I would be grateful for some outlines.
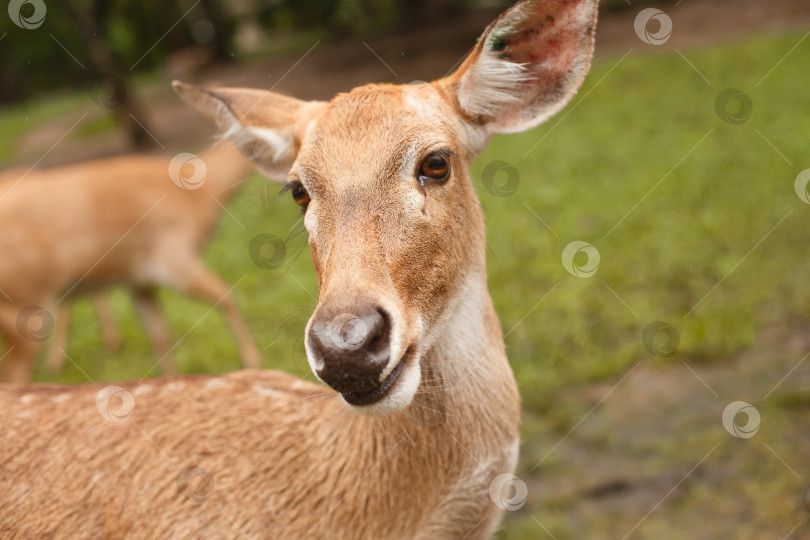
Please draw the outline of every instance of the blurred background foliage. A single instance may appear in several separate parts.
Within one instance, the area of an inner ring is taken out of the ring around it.
[[[148,76],[159,69],[171,75],[173,71],[260,56],[278,51],[279,43],[288,49],[293,33],[297,40],[316,39],[335,41],[358,35],[377,35],[394,30],[434,29],[449,18],[480,9],[499,10],[511,4],[508,0],[239,0],[148,0],[62,0],[47,3],[48,33],[29,31],[14,25],[9,17],[0,17],[0,35],[8,40],[0,49],[0,106],[22,103],[37,94],[64,90],[96,87],[115,105],[117,120],[127,125],[132,145],[143,148],[147,143],[144,132],[129,117],[142,108],[128,91],[130,77]],[[29,18],[35,11],[34,3],[21,4],[20,14]],[[605,0],[602,5],[619,9],[628,6],[623,0]]]

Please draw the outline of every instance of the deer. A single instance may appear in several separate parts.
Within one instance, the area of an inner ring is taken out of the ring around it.
[[[160,156],[129,155],[45,169],[13,170],[0,176],[0,267],[0,335],[6,348],[0,363],[0,382],[28,382],[32,378],[41,346],[51,330],[55,339],[45,366],[53,373],[62,369],[71,301],[82,294],[93,294],[106,343],[115,346],[114,322],[107,303],[101,299],[109,286],[120,284],[131,290],[138,313],[165,373],[175,373],[170,334],[157,297],[158,288],[166,285],[193,297],[216,304],[223,311],[237,341],[244,366],[260,368],[261,354],[227,284],[203,263],[202,250],[215,231],[226,202],[237,193],[254,167],[231,143],[224,141],[197,156],[178,153],[179,159]]]
[[[591,64],[596,18],[597,0],[522,0],[490,24],[456,72],[430,83],[364,85],[325,101],[305,101],[265,90],[198,86],[173,82],[179,97],[209,117],[266,175],[286,173],[286,186],[303,214],[319,288],[318,302],[305,328],[305,347],[314,382],[273,370],[242,370],[223,375],[164,376],[139,382],[77,385],[7,385],[1,388],[3,427],[0,449],[0,535],[5,537],[296,538],[483,539],[493,535],[513,494],[501,479],[516,470],[519,448],[520,396],[505,350],[500,324],[487,287],[484,219],[467,165],[495,134],[528,130],[558,112],[579,89]]]

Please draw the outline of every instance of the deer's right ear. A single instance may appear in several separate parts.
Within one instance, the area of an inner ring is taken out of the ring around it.
[[[307,102],[265,90],[234,88],[207,88],[173,81],[172,86],[181,99],[213,120],[229,139],[253,162],[261,173],[269,177],[286,176],[300,148],[310,123],[320,115],[326,106],[325,102]]]
[[[488,134],[517,132],[529,129],[543,122],[563,107],[577,91],[589,69],[593,50],[598,0],[523,0],[505,12],[486,29],[473,50],[454,74],[439,82],[454,100],[459,112],[470,121],[483,126]]]

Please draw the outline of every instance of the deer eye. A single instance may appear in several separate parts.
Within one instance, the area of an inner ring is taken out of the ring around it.
[[[441,152],[433,152],[423,160],[419,167],[418,174],[418,178],[421,183],[428,180],[437,181],[443,181],[448,178],[450,171],[450,161],[447,153]]]
[[[307,207],[310,202],[310,197],[308,193],[304,187],[300,184],[293,184],[290,189],[294,200],[297,204],[301,207],[302,211],[306,211]]]

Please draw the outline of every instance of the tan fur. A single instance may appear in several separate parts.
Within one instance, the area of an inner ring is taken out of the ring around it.
[[[6,413],[0,453],[0,536],[177,538],[218,537],[279,538],[483,539],[494,533],[502,512],[488,494],[492,480],[515,469],[520,407],[516,384],[505,354],[500,326],[486,287],[485,242],[482,214],[466,165],[486,139],[495,119],[473,118],[459,109],[458,81],[470,67],[469,61],[460,73],[421,89],[372,84],[338,96],[328,103],[306,103],[258,91],[206,89],[176,84],[180,96],[213,118],[264,169],[289,167],[290,181],[303,183],[312,199],[305,218],[321,290],[316,314],[339,305],[350,311],[357,297],[373,298],[391,316],[391,368],[402,359],[402,375],[384,397],[375,404],[348,406],[335,391],[271,371],[242,371],[222,377],[166,378],[121,386],[127,389],[123,422],[110,422],[97,411],[97,397],[110,395],[100,384],[77,387],[11,386],[0,392]],[[420,187],[413,173],[422,156],[441,147],[456,153],[448,180]],[[573,55],[572,68],[589,63],[593,37],[592,18],[560,48],[586,52]],[[574,10],[596,9],[594,1],[548,2],[562,21]],[[582,79],[565,77],[571,87],[554,89],[558,100],[568,100]],[[524,1],[516,8],[532,15],[543,1]],[[191,470],[199,476],[189,490]],[[509,22],[520,28],[520,17]]]
[[[235,332],[245,365],[258,368],[261,356],[224,282],[205,267],[200,254],[222,214],[221,204],[235,194],[250,170],[250,164],[227,141],[200,155],[209,170],[201,188],[187,191],[174,184],[169,175],[169,157],[127,156],[29,172],[26,176],[8,173],[0,183],[0,253],[9,254],[0,260],[0,317],[0,333],[6,348],[0,380],[8,382],[25,382],[31,378],[40,344],[19,333],[17,321],[20,312],[28,305],[42,306],[55,318],[58,306],[78,294],[97,291],[109,285],[124,284],[132,287],[147,330],[160,358],[167,356],[162,365],[171,372],[174,368],[168,356],[170,346],[168,332],[155,295],[157,286],[168,286],[213,303],[219,302]],[[57,339],[64,340],[66,309],[62,309],[62,322],[58,323]]]

